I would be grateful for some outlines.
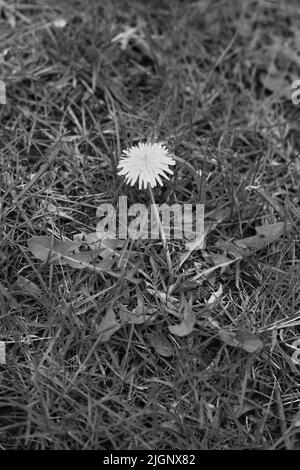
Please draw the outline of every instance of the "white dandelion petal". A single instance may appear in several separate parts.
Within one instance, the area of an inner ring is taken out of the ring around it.
[[[174,173],[172,170],[167,167],[164,167],[159,171],[163,172],[167,172],[169,174],[173,175]]]
[[[159,175],[157,175],[156,178],[160,186],[163,186],[163,183]]]
[[[148,182],[152,188],[157,185],[157,181],[162,187],[163,183],[161,177],[169,180],[167,173],[171,175],[175,173],[168,167],[175,165],[175,161],[169,153],[167,148],[163,145],[159,143],[151,144],[139,143],[139,144],[123,151],[123,154],[118,165],[118,174],[125,177],[126,183],[132,186],[139,180],[139,189],[145,188],[146,190]]]
[[[159,175],[166,179],[169,180],[169,177],[162,169],[159,174],[161,174]]]

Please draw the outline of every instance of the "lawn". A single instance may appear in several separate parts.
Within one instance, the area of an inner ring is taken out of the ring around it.
[[[298,1],[252,0],[158,0],[59,0],[9,0],[0,2],[0,444],[1,450],[167,450],[300,449],[300,157],[300,108],[293,83],[300,78],[300,6]],[[121,197],[126,196],[128,204],[151,204],[149,191],[127,184],[117,168],[123,151],[141,143],[164,145],[175,162],[168,180],[152,188],[155,204],[205,205],[205,237],[192,242],[182,238],[100,239],[96,229],[102,204],[117,208]]]

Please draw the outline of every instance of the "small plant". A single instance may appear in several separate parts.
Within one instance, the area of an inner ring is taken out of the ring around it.
[[[126,183],[132,186],[138,181],[139,183],[139,191],[143,188],[148,190],[152,206],[154,210],[154,215],[158,224],[163,246],[165,252],[168,269],[171,282],[173,278],[173,272],[171,259],[167,244],[166,238],[152,190],[158,183],[163,186],[162,177],[169,179],[166,173],[173,174],[173,172],[168,165],[175,165],[175,161],[169,153],[166,147],[160,143],[150,144],[138,143],[140,144],[123,151],[125,155],[121,159],[118,166],[119,170],[118,175],[124,175]]]

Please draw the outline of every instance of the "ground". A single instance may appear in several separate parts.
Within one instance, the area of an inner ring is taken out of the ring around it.
[[[300,338],[299,198],[300,176],[299,104],[292,99],[292,83],[300,78],[300,7],[297,1],[232,0],[62,1],[14,1],[0,2],[0,78],[6,86],[6,99],[0,105],[0,233],[0,341],[6,353],[0,366],[0,443],[2,449],[127,449],[163,450],[186,449],[299,449],[300,362],[296,353]],[[141,142],[162,142],[177,159],[173,177],[153,190],[156,203],[204,203],[207,233],[203,245],[188,253],[183,240],[168,240],[173,273],[169,272],[161,239],[129,241],[113,248],[113,255],[95,259],[88,266],[49,258],[50,247],[37,248],[35,240],[77,241],[87,253],[95,252],[87,243],[87,235],[95,232],[97,206],[106,203],[117,205],[119,196],[126,195],[130,204],[150,202],[147,191],[126,185],[116,169],[122,150]],[[193,325],[179,336],[173,327],[186,315]],[[105,321],[116,331],[104,331]]]

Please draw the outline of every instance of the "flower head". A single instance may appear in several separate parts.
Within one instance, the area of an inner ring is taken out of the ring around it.
[[[142,189],[143,185],[145,190],[148,183],[154,188],[158,182],[162,186],[161,176],[167,179],[169,179],[166,173],[173,174],[173,171],[169,169],[168,165],[175,165],[174,159],[170,156],[166,147],[160,143],[148,144],[140,143],[122,152],[126,155],[121,157],[118,167],[121,170],[117,173],[120,175],[125,175],[126,184],[130,183],[132,187],[139,178],[139,189]]]

